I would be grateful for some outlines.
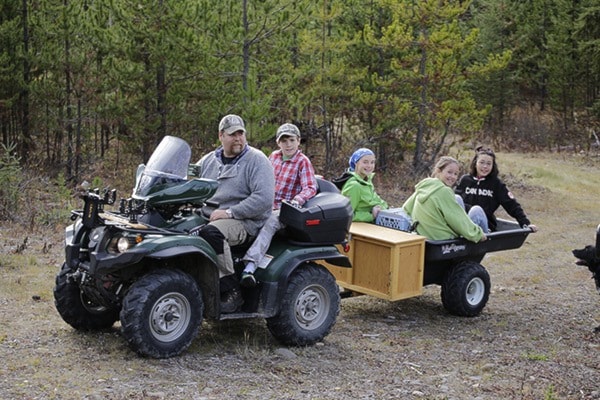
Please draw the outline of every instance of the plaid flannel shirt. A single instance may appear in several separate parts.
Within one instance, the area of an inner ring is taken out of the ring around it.
[[[275,180],[275,193],[273,209],[280,209],[282,200],[290,201],[295,200],[301,205],[316,194],[317,190],[317,183],[313,167],[309,159],[299,149],[291,159],[283,160],[281,149],[272,153],[269,158],[274,168]]]

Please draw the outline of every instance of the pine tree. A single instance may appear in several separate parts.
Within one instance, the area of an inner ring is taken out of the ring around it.
[[[387,50],[393,52],[389,60],[390,74],[378,79],[380,86],[387,90],[397,107],[396,113],[400,119],[399,129],[410,131],[414,134],[413,169],[415,173],[422,174],[428,171],[439,154],[445,152],[452,140],[453,134],[465,135],[480,128],[487,111],[485,107],[478,107],[469,89],[469,78],[488,74],[500,65],[490,57],[485,63],[473,61],[473,53],[477,40],[477,29],[465,30],[460,21],[468,9],[468,2],[436,1],[381,1],[391,13],[392,19],[388,25],[383,27],[381,39],[370,30],[369,40]]]
[[[488,63],[488,57],[493,57],[502,64],[497,69],[479,79],[471,79],[471,90],[480,106],[491,105],[490,112],[486,120],[490,132],[501,132],[503,126],[513,107],[517,105],[518,101],[517,78],[519,73],[514,69],[502,68],[511,61],[516,24],[510,0],[481,0],[473,3],[470,13],[473,17],[468,24],[478,30],[479,34],[478,38],[479,48],[474,58],[477,62]]]

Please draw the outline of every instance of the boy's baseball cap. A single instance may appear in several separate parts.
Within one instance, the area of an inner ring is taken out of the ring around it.
[[[286,123],[282,125],[277,129],[276,137],[276,141],[278,142],[282,136],[297,136],[299,139],[301,136],[299,129],[296,125],[290,123]]]
[[[230,135],[238,131],[242,131],[246,134],[245,125],[243,120],[240,116],[233,114],[229,114],[222,118],[219,124],[219,131],[222,131],[229,135]]]

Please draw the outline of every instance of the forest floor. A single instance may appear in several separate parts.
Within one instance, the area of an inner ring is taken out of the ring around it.
[[[128,348],[116,325],[110,332],[80,333],[62,321],[55,308],[52,291],[56,274],[63,261],[63,226],[43,231],[6,224],[0,226],[0,398],[9,399],[357,399],[600,399],[600,334],[593,331],[600,323],[600,299],[586,267],[576,266],[571,250],[593,242],[596,228],[600,221],[600,159],[572,154],[497,154],[502,175],[538,228],[519,249],[488,254],[482,262],[491,275],[492,285],[490,300],[480,316],[473,318],[452,317],[442,308],[439,286],[426,286],[421,296],[393,303],[367,296],[343,299],[337,323],[321,344],[303,348],[284,348],[275,341],[262,320],[205,321],[197,340],[179,357],[160,360],[139,357]],[[404,194],[382,184],[381,194],[393,204],[401,204]]]

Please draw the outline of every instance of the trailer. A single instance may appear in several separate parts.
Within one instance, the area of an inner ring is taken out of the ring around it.
[[[347,246],[340,246],[340,251],[347,255],[351,263],[351,269],[328,264],[326,266],[336,279],[345,296],[364,294],[391,301],[396,301],[421,295],[426,285],[441,285],[441,298],[444,308],[452,315],[471,317],[480,315],[488,300],[491,286],[489,274],[481,262],[487,253],[520,248],[531,231],[528,227],[521,228],[516,222],[499,219],[497,231],[487,235],[487,240],[479,243],[474,243],[461,238],[449,240],[429,240],[422,236],[373,224],[361,222],[352,222]]]

